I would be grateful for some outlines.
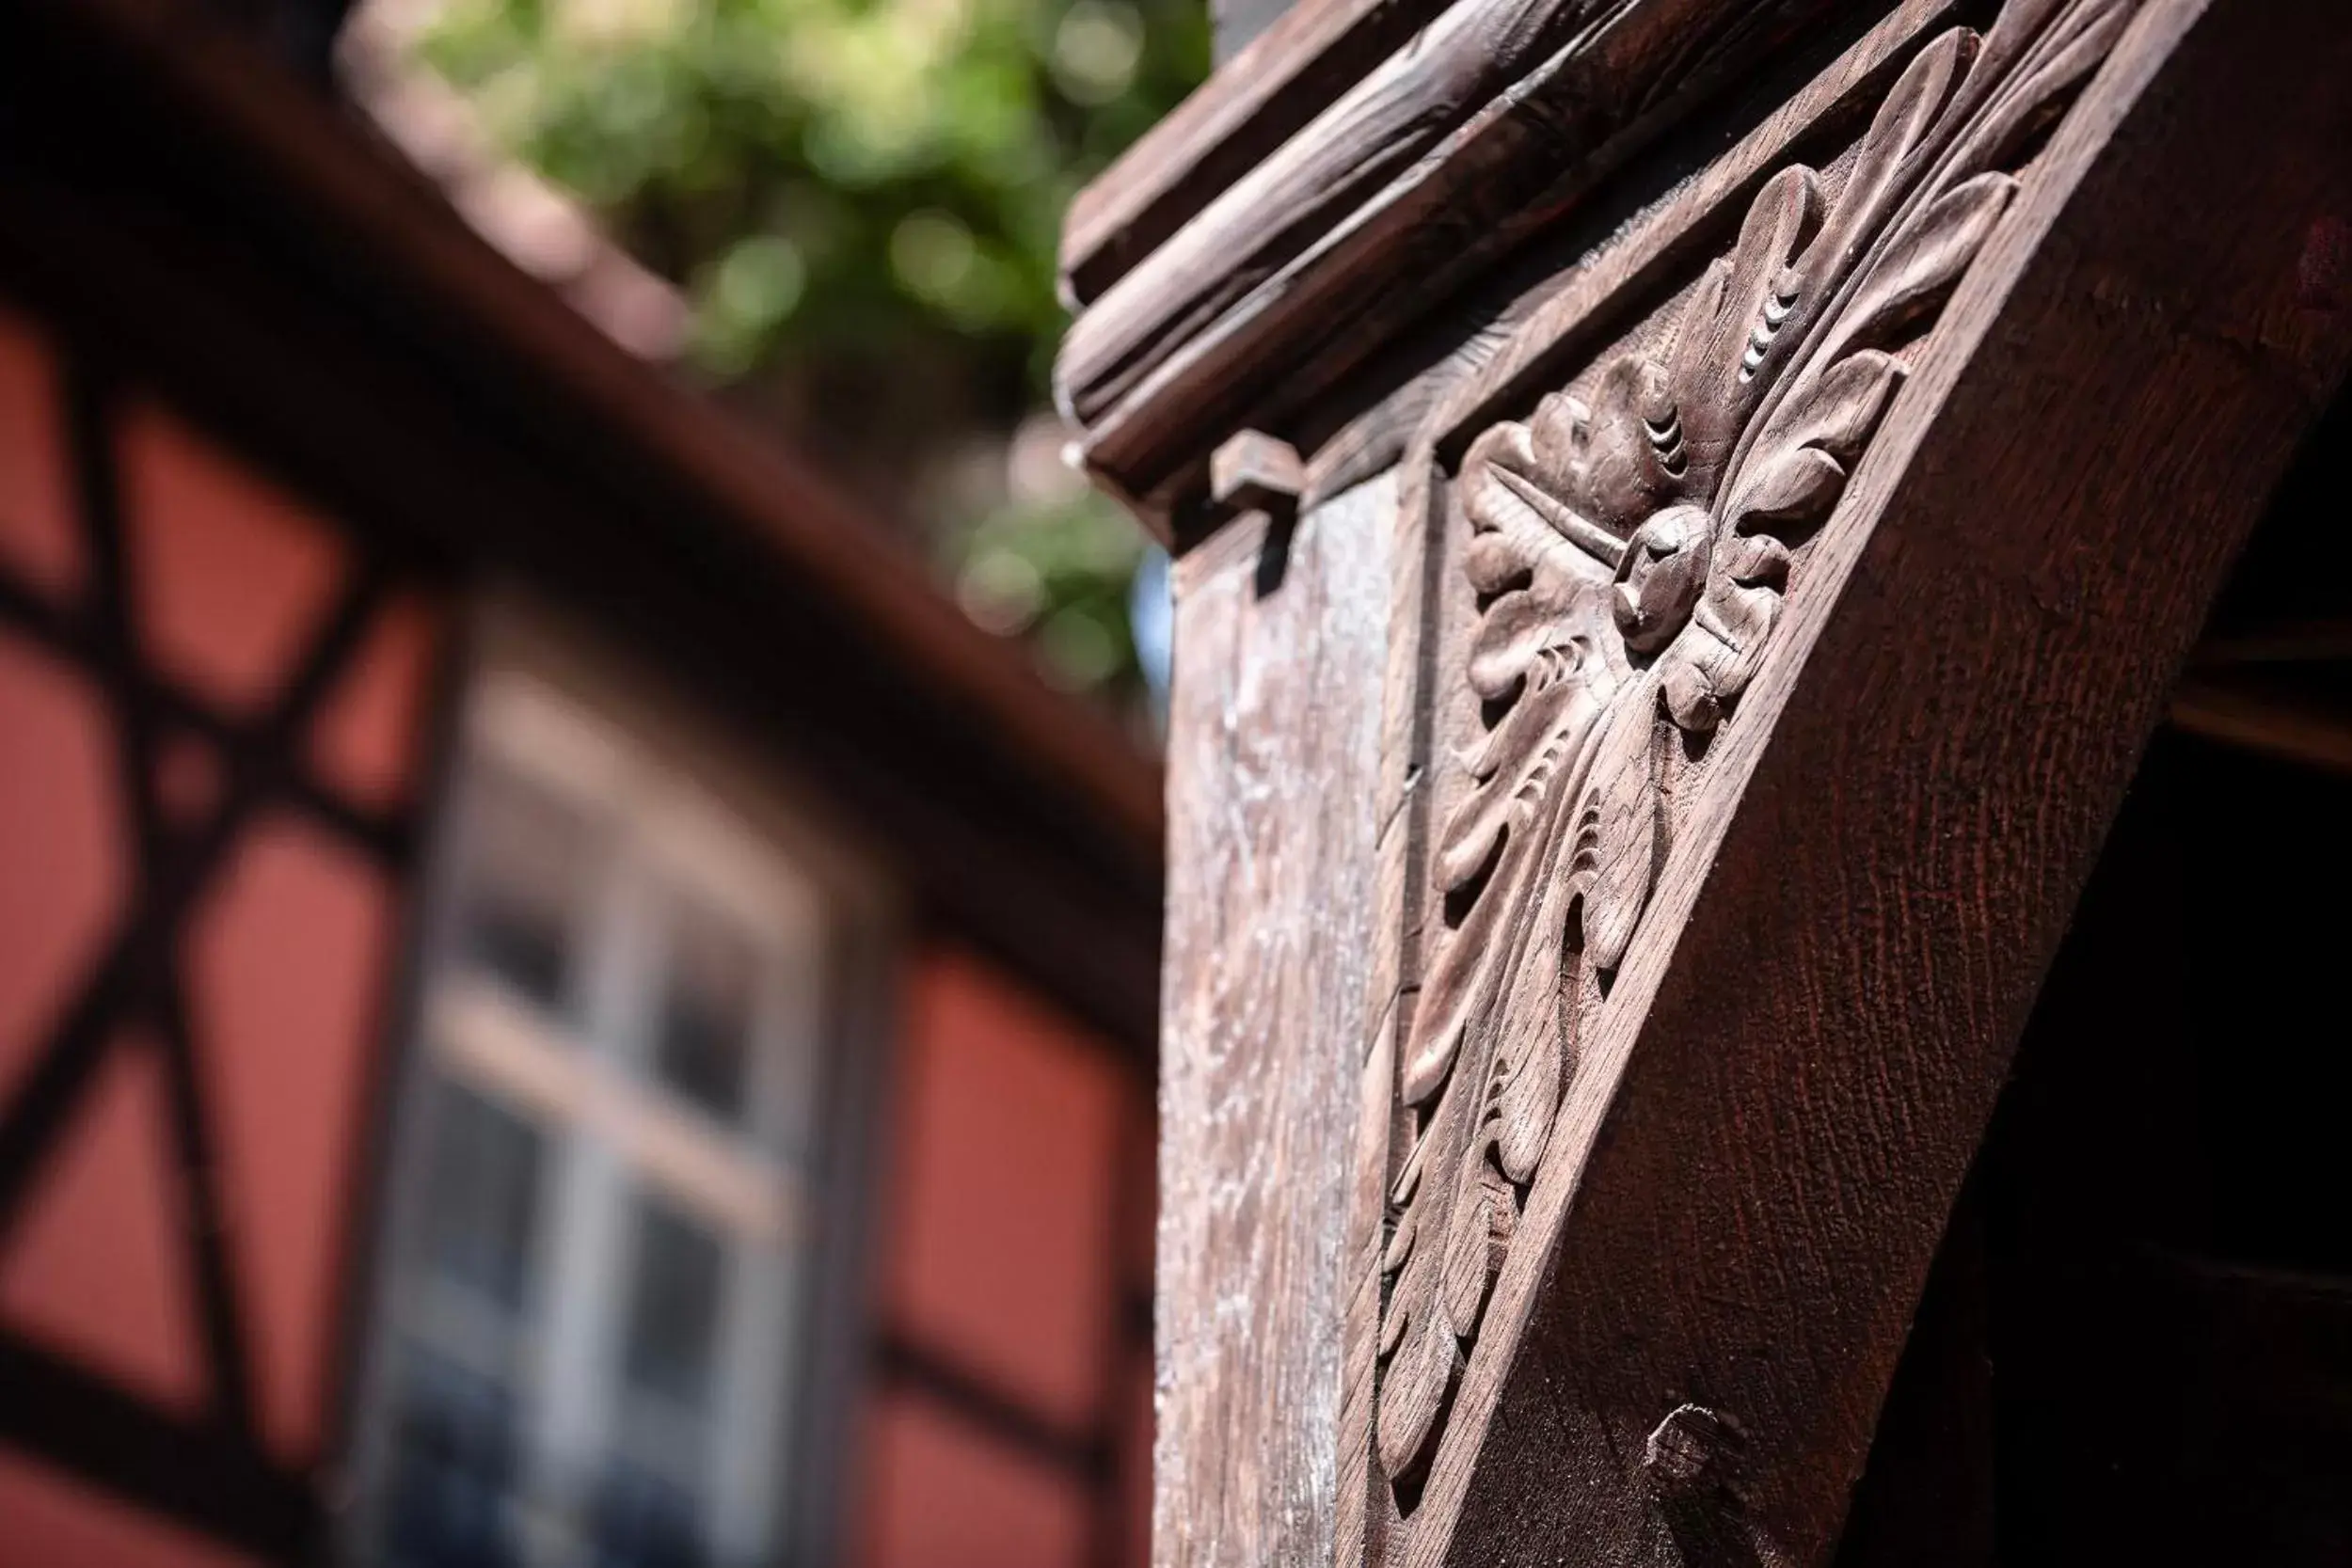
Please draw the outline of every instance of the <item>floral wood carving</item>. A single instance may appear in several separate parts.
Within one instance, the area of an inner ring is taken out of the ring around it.
[[[1393,1481],[1415,1476],[1429,1461],[1567,1087],[1585,996],[1604,991],[1639,927],[1671,832],[1669,804],[1683,759],[1727,720],[1766,657],[1813,532],[1829,515],[1949,294],[2002,219],[2021,165],[2122,33],[2136,0],[2011,0],[1986,35],[1956,28],[1925,46],[1889,91],[1833,194],[1812,168],[1787,167],[1756,193],[1732,252],[1711,265],[1661,345],[1611,363],[1585,402],[1555,392],[1528,420],[1491,427],[1467,451],[1457,483],[1470,529],[1462,565],[1482,605],[1466,674],[1491,721],[1467,764],[1471,787],[1440,832],[1431,877],[1456,918],[1438,938],[1399,1069],[1413,1140],[1390,1200],[1376,1427],[1378,1461]]]

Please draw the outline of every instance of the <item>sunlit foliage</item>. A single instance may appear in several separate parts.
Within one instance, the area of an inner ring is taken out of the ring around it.
[[[1198,0],[448,0],[416,40],[421,61],[461,90],[498,143],[596,210],[620,244],[681,288],[691,309],[691,360],[718,383],[746,387],[788,380],[796,392],[775,400],[805,443],[865,446],[869,423],[907,442],[906,473],[920,471],[946,447],[981,435],[1004,443],[1042,400],[1045,372],[1064,319],[1054,291],[1058,220],[1073,192],[1197,82],[1206,66],[1205,7]],[[993,499],[951,499],[925,521],[967,605],[1002,629],[1034,629],[1047,664],[1074,685],[1132,684],[1134,665],[1120,591],[1136,551],[1097,501],[1057,484],[1022,486],[1017,476]]]

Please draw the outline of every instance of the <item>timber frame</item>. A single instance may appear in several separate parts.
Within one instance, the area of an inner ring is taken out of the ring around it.
[[[1301,0],[1073,209],[1064,285],[1078,312],[1057,380],[1089,469],[1178,551],[1178,664],[1169,734],[1156,1563],[1820,1563],[1834,1557],[1931,1269],[2051,960],[2180,668],[2267,499],[2352,359],[2352,15],[2323,0],[2250,7],[2216,0]]]

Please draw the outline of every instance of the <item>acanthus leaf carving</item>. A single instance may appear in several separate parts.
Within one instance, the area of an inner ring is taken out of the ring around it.
[[[1375,1451],[1391,1481],[1404,1484],[1430,1461],[1575,1067],[1585,974],[1605,985],[1633,944],[1670,844],[1676,757],[1729,720],[1765,660],[1811,539],[1834,510],[1904,380],[1909,360],[2013,201],[2018,166],[2119,38],[2137,0],[2011,0],[1988,34],[1948,30],[1914,55],[1837,180],[1792,166],[1756,191],[1730,252],[1706,269],[1661,344],[1620,356],[1593,378],[1590,404],[1563,391],[1480,435],[1462,458],[1455,488],[1470,531],[1458,558],[1480,610],[1462,675],[1487,710],[1486,734],[1461,761],[1468,786],[1438,835],[1430,871],[1450,920],[1435,940],[1398,1073],[1413,1140],[1390,1196]]]

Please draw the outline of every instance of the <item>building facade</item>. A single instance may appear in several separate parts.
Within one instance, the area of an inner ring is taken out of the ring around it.
[[[487,250],[365,133],[227,32],[167,7],[30,7],[7,20],[0,158],[0,1562],[36,1568],[329,1561],[393,1565],[1071,1564],[1138,1561],[1150,1426],[1151,1051],[1157,848],[1154,770],[1120,731],[1042,689],[1007,649],[977,636],[790,456],[708,428],[698,402],[626,357]]]

